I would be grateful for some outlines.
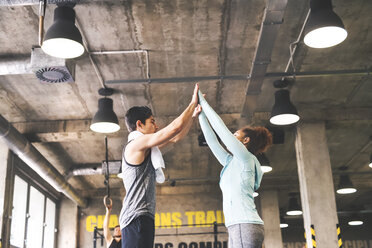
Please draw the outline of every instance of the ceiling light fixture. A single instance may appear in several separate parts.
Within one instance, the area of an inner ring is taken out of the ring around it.
[[[281,214],[280,219],[280,228],[287,228],[289,225],[288,224],[285,220],[283,216]]]
[[[113,110],[113,100],[106,97],[113,94],[113,89],[109,88],[102,88],[98,91],[101,96],[105,96],[104,98],[100,98],[98,102],[98,111],[93,118],[90,128],[92,131],[100,133],[112,133],[118,131],[120,128],[117,116]]]
[[[363,225],[363,221],[359,220],[352,220],[354,221],[349,221],[348,224],[352,226]]]
[[[290,98],[289,91],[284,89],[281,89],[275,92],[275,102],[271,112],[270,123],[274,125],[288,125],[293,124],[298,122],[300,118],[294,105],[291,103]],[[275,88],[283,88],[288,86],[289,82],[286,78],[281,80],[276,80],[273,84]]]
[[[363,221],[360,215],[356,213],[355,213],[350,217],[350,221],[347,223],[351,226],[356,226],[363,225],[364,222]]]
[[[297,193],[289,193],[290,197],[288,207],[288,212],[287,210],[286,214],[292,216],[300,215],[302,214],[302,210],[301,207],[298,202],[297,197]]]
[[[263,173],[267,173],[272,171],[273,169],[270,164],[270,162],[266,155],[263,153],[257,155],[257,158],[261,165],[261,169]]]
[[[369,167],[372,168],[372,153],[370,156]]]
[[[81,56],[84,52],[84,47],[82,41],[82,37],[79,30],[75,25],[75,12],[73,8],[69,6],[58,6],[54,11],[54,21],[53,25],[49,28],[45,35],[44,41],[41,48],[47,54],[54,57],[63,58],[67,59]]]
[[[345,28],[341,19],[333,10],[332,4],[331,0],[310,0],[310,8],[311,10],[309,18],[306,24],[305,29],[304,43],[308,46],[314,48],[326,48],[334,46],[344,41],[348,34]]]
[[[267,166],[263,165],[262,167],[261,165],[261,169],[263,173],[267,173],[272,171],[272,167],[271,166]]]
[[[348,175],[341,175],[340,178],[340,182],[337,191],[338,194],[348,194],[355,193],[357,191],[353,185]]]
[[[349,175],[345,174],[342,174],[341,173],[339,184],[336,192],[339,194],[349,194],[354,193],[357,191],[352,182],[350,179]],[[347,168],[346,166],[342,166],[341,168],[340,166],[340,171],[342,171],[345,173],[346,173]]]

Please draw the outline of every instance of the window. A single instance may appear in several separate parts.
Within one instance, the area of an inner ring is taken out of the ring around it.
[[[22,248],[54,248],[55,232],[55,228],[56,204],[46,194],[17,175],[15,175],[14,184],[13,204],[12,215],[10,239],[10,244],[15,247]]]
[[[27,196],[28,186],[26,182],[15,175],[14,189],[13,200],[13,205],[11,226],[11,230],[10,243],[17,247],[24,247],[23,244],[25,231],[27,203]]]
[[[43,247],[47,248],[50,247],[54,247],[55,227],[55,226],[56,204],[54,202],[47,198],[46,204],[45,221],[44,235],[43,242]]]

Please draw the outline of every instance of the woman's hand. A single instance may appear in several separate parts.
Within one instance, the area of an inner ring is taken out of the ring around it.
[[[198,104],[194,111],[192,116],[193,118],[198,117],[199,113],[200,114],[202,110],[202,108],[200,104]]]

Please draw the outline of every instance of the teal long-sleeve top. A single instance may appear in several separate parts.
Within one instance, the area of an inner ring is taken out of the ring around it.
[[[223,196],[223,208],[225,219],[225,223],[226,227],[236,224],[246,223],[263,224],[262,220],[258,214],[254,202],[253,192],[259,188],[263,174],[261,168],[260,164],[256,157],[231,133],[222,120],[211,107],[199,90],[199,102],[202,107],[202,111],[199,116],[199,122],[207,143],[213,153],[223,168],[220,174],[220,186]],[[213,130],[214,130],[225,145],[229,152],[224,149],[219,142]]]

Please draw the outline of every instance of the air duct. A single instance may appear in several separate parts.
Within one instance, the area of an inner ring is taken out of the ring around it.
[[[35,73],[36,77],[40,80],[41,83],[70,83],[74,81],[75,64],[73,60],[65,60],[67,59],[53,57],[46,54],[38,47],[33,47],[31,55],[31,70]]]
[[[11,150],[17,155],[29,166],[43,178],[53,187],[58,191],[63,193],[78,205],[83,208],[87,207],[87,201],[79,195],[69,183],[65,179],[51,163],[44,157],[42,155],[24,136],[20,133],[0,114],[0,135]]]
[[[34,73],[41,83],[69,83],[74,82],[75,68],[75,63],[73,60],[69,60],[58,58],[52,57],[46,54],[38,47],[33,47],[31,54],[31,61],[29,56],[25,56],[12,58],[4,58],[0,59],[0,75],[11,75],[32,74]]]
[[[107,170],[106,161],[103,161],[101,165],[99,164],[94,164],[82,166],[80,168],[76,168],[69,171],[66,176],[66,180],[69,180],[71,177],[76,176],[81,176],[98,175],[102,175],[106,174]],[[115,161],[110,161],[108,162],[109,166],[109,174],[112,175],[116,175],[120,173],[121,171],[121,160],[113,160]]]
[[[93,167],[80,168],[74,169],[68,172],[65,178],[68,180],[72,177],[75,176],[80,176],[93,175],[102,174],[102,167],[93,166]]]
[[[27,74],[31,74],[33,73],[31,69],[30,58],[29,56],[20,56],[22,57],[18,57],[6,58],[2,57],[0,60],[0,75],[8,75]]]

